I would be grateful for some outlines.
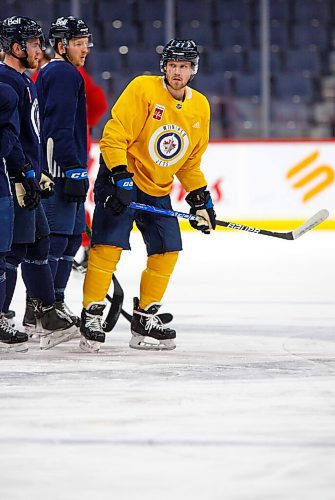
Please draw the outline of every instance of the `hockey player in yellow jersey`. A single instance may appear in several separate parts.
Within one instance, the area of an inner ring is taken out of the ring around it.
[[[188,193],[186,197],[191,213],[202,216],[201,223],[192,220],[190,225],[208,235],[215,227],[215,213],[205,177],[200,168],[201,157],[208,146],[210,111],[207,98],[187,85],[198,71],[199,54],[194,40],[171,40],[163,50],[160,65],[163,76],[139,76],[130,83],[112,108],[112,117],[106,124],[100,144],[101,152],[100,167],[95,186],[95,208],[92,230],[92,243],[84,285],[83,309],[81,319],[81,335],[80,347],[87,351],[98,351],[105,338],[102,328],[102,317],[105,306],[105,298],[122,251],[130,249],[129,238],[134,221],[141,232],[147,249],[147,266],[141,277],[139,299],[134,297],[134,307],[131,331],[130,347],[138,349],[175,349],[176,331],[162,324],[157,313],[182,246],[179,224],[176,218],[138,211],[128,208],[129,203],[133,201],[171,210],[170,192],[175,175]]]

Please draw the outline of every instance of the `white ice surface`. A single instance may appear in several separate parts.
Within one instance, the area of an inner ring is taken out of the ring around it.
[[[295,241],[284,241],[258,235],[221,231],[207,237],[195,232],[183,234],[184,248],[164,300],[163,310],[174,313],[178,344],[173,352],[138,352],[128,348],[129,325],[123,317],[108,337],[105,348],[97,355],[80,352],[76,340],[41,353],[34,343],[27,354],[0,354],[0,500],[241,500],[335,500],[335,233],[312,231]],[[124,309],[131,312],[132,296],[137,294],[140,274],[145,262],[145,253],[138,234],[132,234],[132,252],[124,253],[117,275],[125,291]],[[76,313],[81,311],[82,275],[73,274],[66,299]],[[23,318],[24,290],[20,281],[13,302],[18,321]]]

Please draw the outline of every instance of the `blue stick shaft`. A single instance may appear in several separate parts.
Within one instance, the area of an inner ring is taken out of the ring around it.
[[[289,240],[293,240],[315,227],[322,222],[328,217],[329,213],[326,209],[320,211],[303,224],[293,231],[285,232],[279,232],[267,230],[223,220],[216,220],[216,225],[218,226],[227,227],[231,229],[257,234]],[[168,216],[180,218],[188,220],[202,220],[195,215],[177,211],[169,210],[135,202],[131,202],[129,206],[130,208],[158,214]]]
[[[129,206],[131,208],[135,209],[149,212],[173,217],[182,218],[188,220],[197,220],[197,217],[194,215],[182,212],[172,210],[168,210],[161,208],[153,206],[143,204],[135,202],[131,202]]]

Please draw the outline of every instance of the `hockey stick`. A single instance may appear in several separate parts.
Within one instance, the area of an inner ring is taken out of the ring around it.
[[[117,322],[122,311],[122,307],[124,298],[124,293],[122,288],[120,284],[114,274],[112,280],[113,280],[114,287],[113,298],[108,294],[105,296],[110,303],[110,307],[104,322],[103,330],[106,332],[111,332]]]
[[[293,231],[285,232],[276,232],[235,223],[227,221],[216,220],[217,225],[237,230],[279,238],[289,240],[293,240],[298,238],[326,220],[329,215],[328,210],[322,209]],[[180,218],[188,220],[202,220],[198,216],[182,212],[172,210],[168,210],[157,207],[134,202],[130,202],[129,208],[167,216]]]
[[[108,293],[105,298],[111,303],[110,307],[104,322],[104,331],[109,333],[113,329],[119,318],[120,314],[126,319],[130,322],[132,321],[132,315],[127,312],[122,308],[124,297],[123,289],[114,274],[112,279],[114,286],[113,298]],[[159,317],[163,324],[167,324],[173,320],[173,315],[170,313],[162,313],[156,315]]]

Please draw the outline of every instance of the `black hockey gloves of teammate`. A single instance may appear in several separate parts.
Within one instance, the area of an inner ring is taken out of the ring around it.
[[[31,166],[32,165],[27,164],[23,169],[15,173],[15,177],[14,177],[16,197],[20,207],[29,209],[30,210],[34,210],[38,205],[40,201],[41,195],[41,190],[38,182],[35,176],[35,173]]]
[[[86,199],[86,196],[89,186],[88,176],[86,167],[74,167],[65,171],[65,177],[64,188],[63,193],[66,201],[71,202],[84,203]]]
[[[119,165],[121,166],[114,167],[109,174],[109,179],[108,188],[109,192],[106,197],[104,203],[105,208],[111,210],[113,214],[118,215],[122,214],[126,209],[130,203],[132,198],[133,181],[132,180],[133,174],[127,171],[126,165]]]
[[[41,197],[45,199],[46,198],[48,198],[54,194],[54,189],[55,185],[53,177],[48,171],[44,170],[42,170],[39,184],[41,189]]]
[[[215,230],[216,224],[215,219],[216,215],[214,210],[213,205],[212,199],[210,193],[206,189],[207,185],[203,187],[192,191],[185,198],[188,204],[191,206],[190,213],[197,216],[201,217],[203,219],[201,221],[189,220],[192,227],[203,232],[205,234],[210,234],[211,229]]]

